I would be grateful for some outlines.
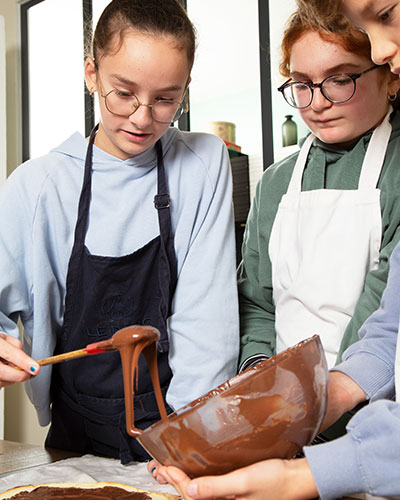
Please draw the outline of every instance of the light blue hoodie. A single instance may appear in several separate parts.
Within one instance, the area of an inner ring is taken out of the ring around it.
[[[239,343],[231,172],[226,148],[218,137],[206,134],[185,133],[171,127],[162,138],[166,174],[171,200],[171,213],[177,259],[178,282],[168,323],[170,347],[170,364],[173,375],[166,401],[176,410],[236,374]],[[0,330],[15,337],[19,335],[17,321],[20,316],[24,326],[24,348],[35,360],[53,355],[57,332],[61,330],[64,310],[66,274],[71,251],[88,141],[77,132],[65,142],[45,156],[27,162],[16,169],[3,187],[0,198]],[[121,256],[135,251],[159,234],[157,212],[153,204],[157,183],[156,155],[154,147],[135,157],[123,161],[106,153],[95,146],[93,154],[92,193],[86,244],[93,255]],[[27,383],[27,391],[36,408],[41,426],[50,422],[50,387],[51,370],[49,366],[42,368],[40,374]]]

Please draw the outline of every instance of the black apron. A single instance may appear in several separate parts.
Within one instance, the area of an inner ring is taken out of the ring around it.
[[[63,327],[57,339],[55,354],[82,348],[91,343],[109,338],[122,327],[135,324],[146,324],[156,327],[161,333],[157,356],[160,381],[164,398],[172,376],[168,361],[169,344],[166,323],[171,311],[171,304],[177,281],[176,261],[161,141],[156,142],[158,192],[153,201],[158,213],[160,235],[133,253],[120,257],[114,257],[91,255],[85,244],[91,196],[92,158],[93,144],[98,125],[91,133],[86,157],[84,179],[79,204],[74,243],[68,267]],[[123,380],[119,351],[78,359],[54,365],[51,390],[52,404],[52,421],[45,446],[118,458],[125,464],[133,460],[145,461],[150,457],[137,441],[126,433]],[[153,388],[145,360],[142,355],[139,364],[139,375],[134,400],[135,426],[144,429],[160,419]],[[105,227],[104,238],[108,237]]]

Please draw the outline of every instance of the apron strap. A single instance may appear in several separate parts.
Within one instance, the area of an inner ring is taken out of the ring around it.
[[[296,162],[291,178],[288,188],[287,193],[292,192],[301,192],[302,179],[305,165],[308,157],[309,151],[315,138],[315,135],[311,133],[306,139],[301,149]]]
[[[358,187],[360,189],[375,188],[378,183],[392,129],[390,122],[390,117],[393,109],[390,105],[389,110],[381,124],[375,129],[372,135],[363,161]],[[301,149],[294,168],[287,192],[297,192],[301,191],[302,180],[304,169],[311,146],[315,137],[312,133],[306,139]]]
[[[168,266],[160,266],[160,273],[164,273],[164,279],[169,282],[169,300],[164,297],[169,309],[168,316],[171,312],[172,299],[174,295],[177,282],[177,261],[174,246],[174,236],[172,230],[170,203],[170,198],[166,178],[164,165],[162,144],[160,138],[156,144],[158,177],[157,178],[157,193],[154,198],[154,205],[158,212],[158,216],[160,232],[161,247],[165,258],[168,262]],[[161,352],[168,350],[169,343],[167,339],[160,339],[157,349]]]
[[[158,170],[157,183],[157,193],[154,197],[154,205],[158,212],[159,224],[161,238],[165,245],[171,233],[170,201],[170,198],[167,186],[163,156],[163,152],[161,140],[157,140],[156,146]]]
[[[359,180],[358,189],[374,188],[377,186],[384,161],[388,144],[392,130],[392,127],[390,123],[390,116],[394,108],[390,107],[389,111],[382,122],[374,131],[371,137],[364,159]]]
[[[94,139],[99,126],[98,123],[92,130],[89,139],[89,143],[86,154],[84,176],[82,188],[79,201],[77,223],[76,222],[74,244],[73,252],[76,251],[76,248],[83,245],[84,240],[87,228],[88,217],[91,198],[92,158]]]
[[[79,200],[77,220],[75,228],[73,246],[68,265],[68,269],[66,281],[66,296],[74,296],[74,284],[77,282],[76,277],[80,271],[81,257],[84,250],[84,241],[88,223],[88,218],[91,195],[92,154],[93,150],[94,139],[99,126],[98,123],[92,130],[89,139],[89,144],[87,149],[83,182]],[[70,317],[71,314],[66,314],[67,310],[69,313],[72,305],[67,305],[64,314],[64,318]],[[69,327],[69,321],[64,321],[64,330],[67,331]]]

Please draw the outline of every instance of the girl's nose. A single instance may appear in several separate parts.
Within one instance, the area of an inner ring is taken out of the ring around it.
[[[371,55],[372,59],[375,63],[380,65],[384,64],[389,63],[394,59],[397,53],[398,49],[398,45],[386,37],[382,37],[379,33],[369,33],[369,36],[371,44]]]
[[[149,106],[141,104],[134,113],[130,115],[129,120],[139,129],[143,129],[150,125],[153,120],[151,108]]]
[[[326,108],[327,108],[331,107],[333,103],[327,99],[326,99],[322,93],[320,88],[316,87],[318,88],[314,88],[313,99],[312,98],[311,108],[315,111],[320,111]]]

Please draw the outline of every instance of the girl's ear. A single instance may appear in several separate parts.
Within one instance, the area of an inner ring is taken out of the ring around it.
[[[96,69],[94,61],[91,57],[87,57],[85,62],[84,69],[85,81],[88,89],[91,95],[92,94],[99,89],[97,87],[97,76]]]

